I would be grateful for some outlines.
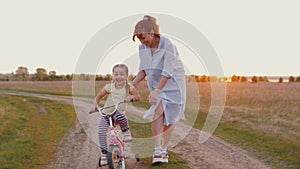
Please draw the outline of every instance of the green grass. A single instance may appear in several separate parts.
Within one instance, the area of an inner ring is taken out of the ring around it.
[[[173,152],[169,152],[169,157],[170,155],[169,162],[170,163],[166,163],[154,164],[153,166],[152,161],[152,156],[151,158],[147,158],[141,159],[141,161],[140,162],[148,166],[151,166],[148,168],[153,169],[191,169],[185,165],[188,163],[174,153]]]
[[[55,151],[55,147],[58,143],[64,134],[75,122],[76,115],[72,106],[60,104],[62,103],[37,98],[18,96],[0,95],[0,120],[1,124],[0,129],[0,169],[13,168],[43,168],[47,164],[53,156]]]
[[[274,168],[278,168],[293,169],[300,168],[300,147],[298,139],[293,137],[285,138],[279,134],[257,130],[248,127],[240,123],[234,122],[233,123],[221,121],[218,127],[214,133],[214,135],[223,138],[225,141],[242,148],[243,149],[248,151],[252,155],[270,165]],[[201,129],[205,120],[207,113],[199,112],[199,115],[194,126],[196,128]]]
[[[216,135],[221,137],[230,142],[241,147],[260,159],[261,159],[267,163],[272,165],[277,168],[282,168],[291,169],[300,167],[300,159],[299,161],[300,153],[300,146],[297,140],[287,139],[282,138],[280,135],[253,130],[232,124],[221,124],[219,128],[216,131]]]

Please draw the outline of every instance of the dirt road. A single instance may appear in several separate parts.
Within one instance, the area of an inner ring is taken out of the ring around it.
[[[258,160],[252,157],[245,151],[233,146],[214,136],[209,138],[205,143],[201,144],[199,142],[199,130],[189,127],[181,123],[179,123],[176,128],[178,130],[173,138],[180,137],[184,133],[184,139],[180,141],[180,143],[173,146],[170,150],[181,156],[184,159],[188,161],[188,167],[195,169],[206,169],[210,168],[215,169],[268,169],[269,167]],[[57,148],[58,150],[54,158],[46,168],[51,169],[83,169],[98,168],[97,165],[99,154],[99,148],[93,139],[88,136],[85,131],[82,122],[76,121],[76,125],[69,130],[65,135]],[[72,97],[63,97],[47,95],[31,94],[18,92],[14,93],[10,92],[8,94],[27,95],[62,101],[73,105]],[[145,169],[150,168],[150,166],[146,166],[141,163],[137,163],[135,159],[127,159],[127,168],[140,169]],[[82,99],[81,104],[83,106],[87,106],[87,100]],[[180,130],[190,131],[188,133],[180,132]]]

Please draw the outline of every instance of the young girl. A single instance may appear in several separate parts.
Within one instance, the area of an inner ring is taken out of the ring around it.
[[[128,83],[127,84],[128,74],[128,67],[124,64],[118,64],[113,67],[112,72],[112,83],[106,84],[106,86],[99,92],[94,101],[93,108],[92,106],[91,112],[95,112],[97,108],[95,108],[102,99],[107,95],[107,99],[105,103],[105,106],[113,105],[123,101],[127,102],[136,101],[140,101],[140,96],[134,86]],[[107,134],[107,131],[109,127],[109,123],[108,118],[102,117],[101,116],[98,133],[100,146],[102,154],[101,155],[101,164],[103,165],[107,164],[107,142],[106,138]],[[124,135],[124,142],[128,142],[132,141],[131,133],[130,133],[127,119],[123,112],[125,112],[126,104],[121,104],[116,112],[113,117],[113,120],[119,124],[122,131]]]

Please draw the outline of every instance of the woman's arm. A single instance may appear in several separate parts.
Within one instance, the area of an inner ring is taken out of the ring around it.
[[[135,88],[141,80],[142,81],[146,76],[146,74],[144,70],[140,70],[142,71],[139,71],[137,75],[133,81],[132,83]]]
[[[159,83],[156,89],[161,91],[164,87],[168,81],[170,79],[167,77],[162,75]]]
[[[140,95],[136,89],[137,88],[133,88],[131,92],[129,93],[132,95],[127,96],[126,101],[127,102],[136,101],[140,101],[141,98]]]

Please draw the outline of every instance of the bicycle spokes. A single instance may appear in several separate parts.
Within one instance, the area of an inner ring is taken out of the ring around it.
[[[121,148],[119,146],[115,145],[111,145],[109,149],[108,156],[107,155],[108,164],[110,169],[124,169],[125,167],[125,158],[123,157],[123,153]]]

